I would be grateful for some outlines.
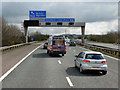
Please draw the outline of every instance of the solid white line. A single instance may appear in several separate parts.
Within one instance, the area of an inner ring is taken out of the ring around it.
[[[104,56],[111,58],[118,61],[120,60],[117,58],[112,57],[104,54]],[[86,50],[88,50],[92,51],[92,50],[80,47],[78,47]]]
[[[0,82],[8,76],[14,69],[18,66],[30,55],[36,50],[42,46],[41,44],[40,46],[39,46],[32,51],[21,60],[8,71],[2,76],[1,75]]]
[[[70,86],[73,87],[73,85],[69,77],[66,77],[67,80]]]
[[[58,63],[61,64],[61,62],[62,61],[58,60]]]

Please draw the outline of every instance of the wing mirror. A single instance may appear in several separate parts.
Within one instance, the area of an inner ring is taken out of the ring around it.
[[[78,57],[78,55],[75,55],[75,57]]]

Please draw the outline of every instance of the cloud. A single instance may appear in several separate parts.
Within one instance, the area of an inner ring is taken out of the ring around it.
[[[86,34],[98,34],[105,33],[112,30],[118,30],[118,23],[117,19],[118,17],[118,3],[112,2],[106,2],[108,3],[102,2],[85,2],[87,3],[79,2],[69,2],[71,3],[65,2],[3,2],[2,5],[2,14],[6,20],[10,23],[12,23],[18,25],[19,28],[21,28],[21,23],[22,23],[24,19],[29,19],[29,15],[28,11],[31,10],[46,10],[47,12],[47,17],[75,17],[77,23],[78,22],[86,22]],[[31,32],[40,31],[41,33],[48,34],[64,34],[66,29],[67,33],[74,34],[79,34],[81,33],[81,29],[79,28],[47,28],[40,27],[42,28],[29,28],[29,32]]]
[[[118,20],[113,20],[109,22],[97,22],[91,23],[87,23],[86,28],[86,34],[105,34],[110,31],[118,31]]]
[[[107,21],[111,20],[116,19],[118,14],[118,10],[117,10],[118,8],[117,3],[112,2],[108,3],[110,2],[104,3],[106,2],[101,3],[95,2],[97,3],[92,2],[88,2],[84,3],[80,2],[69,2],[71,3],[65,2],[61,3],[55,2],[37,2],[39,3],[35,2],[30,3],[32,2],[3,2],[2,7],[3,15],[6,19],[7,17],[8,22],[15,23],[20,22],[20,18],[21,19],[23,20],[27,18],[28,20],[29,16],[28,11],[31,10],[46,10],[47,12],[47,17],[75,17],[77,22],[90,22],[103,21]],[[15,20],[11,20],[11,18],[15,18]]]

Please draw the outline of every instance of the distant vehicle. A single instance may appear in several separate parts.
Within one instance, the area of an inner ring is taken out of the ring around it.
[[[81,73],[87,70],[94,70],[102,72],[103,75],[107,74],[107,62],[102,53],[98,52],[88,51],[84,51],[80,53],[79,54],[79,55],[74,56],[76,57],[74,61],[75,61],[75,67],[79,67]]]
[[[66,46],[65,37],[61,36],[52,36],[48,39],[48,43],[47,52],[49,54],[62,54],[63,57],[65,53],[66,55]]]
[[[48,43],[49,42],[45,42],[43,48],[46,49],[47,49]]]
[[[76,46],[76,43],[73,41],[72,40],[69,44],[69,46]]]

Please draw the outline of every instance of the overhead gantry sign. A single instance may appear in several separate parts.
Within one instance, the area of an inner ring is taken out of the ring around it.
[[[82,37],[82,42],[84,45],[84,41],[85,29],[85,22],[75,22],[75,19],[73,18],[46,18],[46,12],[44,11],[35,11],[37,12],[33,11],[30,11],[30,17],[29,15],[30,19],[31,20],[24,20],[24,24],[23,22],[24,26],[25,33],[26,39],[26,44],[28,41],[28,27],[81,27]],[[37,17],[39,18],[36,18]]]

